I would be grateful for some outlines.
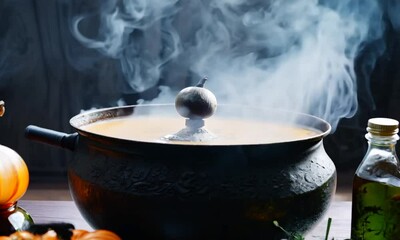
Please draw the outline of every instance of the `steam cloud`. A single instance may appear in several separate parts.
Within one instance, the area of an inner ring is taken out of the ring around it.
[[[385,7],[377,0],[353,1],[355,0],[325,1],[308,0],[300,1],[277,1],[219,0],[185,1],[171,0],[127,0],[125,1],[108,1],[97,16],[100,20],[97,37],[88,37],[80,27],[89,17],[88,15],[76,16],[72,22],[72,31],[75,37],[88,48],[96,49],[105,55],[119,60],[120,65],[132,92],[141,92],[160,83],[160,78],[167,78],[172,90],[163,86],[162,100],[172,102],[179,87],[172,89],[176,80],[176,86],[182,85],[182,81],[196,82],[206,74],[210,80],[206,86],[217,95],[219,103],[236,103],[278,108],[307,113],[320,117],[330,122],[334,130],[341,118],[353,116],[357,110],[357,89],[354,65],[356,57],[366,44],[382,37],[385,29],[382,20]],[[381,45],[371,51],[370,57],[374,59],[384,50],[385,46]],[[400,8],[393,0],[393,8]],[[394,21],[399,15],[392,13]],[[369,72],[363,72],[368,76]]]

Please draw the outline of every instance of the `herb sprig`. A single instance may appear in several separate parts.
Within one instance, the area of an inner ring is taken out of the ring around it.
[[[292,233],[286,230],[281,226],[279,224],[277,221],[273,221],[273,224],[280,229],[286,234],[288,238],[287,240],[305,240],[305,239],[301,234],[297,233]],[[325,240],[328,240],[330,230],[332,222],[332,218],[328,218],[326,231],[325,234]],[[331,239],[334,240],[334,238]]]

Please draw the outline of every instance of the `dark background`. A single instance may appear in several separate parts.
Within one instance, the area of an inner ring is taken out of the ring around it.
[[[71,34],[69,20],[72,14],[88,11],[96,5],[96,1],[70,1],[50,1],[16,0],[15,1],[0,1],[0,98],[6,102],[6,114],[0,120],[0,143],[16,150],[25,160],[28,165],[33,180],[47,181],[54,178],[65,178],[67,160],[73,156],[71,152],[27,140],[24,136],[25,127],[31,124],[69,133],[73,131],[69,124],[69,119],[83,110],[87,110],[93,107],[113,107],[119,99],[124,99],[127,104],[135,104],[137,99],[142,98],[150,99],[158,94],[157,87],[142,93],[121,93],[124,86],[124,78],[115,59],[107,58],[94,50],[83,47]],[[357,113],[354,117],[341,120],[336,131],[324,140],[326,150],[336,164],[339,172],[354,172],[366,151],[367,143],[364,137],[367,120],[372,117],[389,117],[400,120],[400,34],[389,19],[384,19],[387,29],[382,39],[367,44],[356,60],[356,67],[358,86],[358,98],[359,104]],[[385,50],[377,60],[368,65],[365,61],[375,49],[375,44],[386,44]],[[365,67],[370,68],[371,75],[365,75]],[[97,26],[86,26],[88,33]],[[160,84],[169,84],[161,79]]]

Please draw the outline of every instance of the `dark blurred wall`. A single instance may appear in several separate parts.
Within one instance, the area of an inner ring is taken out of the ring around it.
[[[38,176],[48,176],[64,174],[66,161],[72,156],[67,151],[26,140],[24,136],[25,127],[32,124],[64,132],[71,132],[72,130],[69,124],[69,119],[83,110],[98,106],[107,107],[114,103],[120,96],[118,72],[112,59],[105,59],[98,54],[95,70],[89,71],[79,71],[70,64],[74,59],[85,54],[89,56],[98,53],[89,51],[76,42],[70,33],[68,22],[70,7],[61,1],[36,1],[20,0],[18,1],[0,1],[0,98],[6,102],[6,114],[0,120],[0,143],[16,150],[26,161],[33,177]]]
[[[0,6],[0,98],[6,102],[6,115],[0,119],[0,143],[16,150],[27,162],[33,178],[61,175],[64,176],[66,163],[72,156],[71,152],[27,140],[24,136],[25,127],[32,124],[64,132],[73,132],[68,120],[81,111],[96,107],[105,107],[114,106],[118,100],[123,97],[128,104],[134,103],[139,98],[157,95],[157,90],[151,89],[141,94],[126,94],[121,92],[124,82],[119,66],[114,59],[104,57],[100,53],[84,47],[71,35],[69,19],[73,14],[94,9],[97,1],[50,1],[20,0],[8,1],[2,0]],[[360,77],[358,89],[359,109],[354,118],[342,120],[335,133],[325,139],[326,150],[340,169],[354,169],[361,159],[366,149],[365,129],[368,118],[376,116],[392,117],[400,121],[400,34],[388,23],[388,31],[383,40],[387,46],[386,50],[372,67],[372,76],[362,76],[360,69],[356,69]],[[367,47],[357,60],[362,65],[364,58],[373,47],[373,42],[371,48]],[[90,60],[82,71],[77,65],[86,58]],[[89,32],[91,26],[85,26]],[[370,82],[365,80],[370,77]]]

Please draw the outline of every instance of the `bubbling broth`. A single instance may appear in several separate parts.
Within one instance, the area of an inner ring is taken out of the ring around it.
[[[82,130],[97,134],[115,138],[147,142],[161,142],[179,144],[203,144],[207,145],[258,144],[283,142],[299,140],[314,137],[322,132],[318,130],[294,125],[254,120],[233,119],[227,118],[215,117],[205,120],[205,128],[217,136],[215,139],[205,142],[183,142],[162,140],[164,136],[176,133],[184,127],[184,120],[181,118],[160,116],[162,117],[152,117],[139,116],[137,117],[128,117],[99,121],[81,127]]]

